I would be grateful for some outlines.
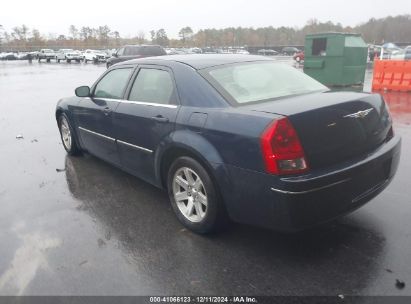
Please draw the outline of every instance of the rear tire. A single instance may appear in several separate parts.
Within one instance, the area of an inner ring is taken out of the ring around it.
[[[224,227],[228,220],[227,214],[218,190],[207,170],[195,159],[188,157],[180,157],[175,160],[170,167],[168,172],[167,183],[168,193],[172,207],[179,221],[186,227],[196,233],[203,234],[214,232],[219,230]]]
[[[66,151],[69,155],[79,155],[81,151],[77,143],[76,139],[74,135],[74,131],[72,127],[66,114],[65,115],[64,113],[59,116],[58,120],[58,124],[63,145]]]

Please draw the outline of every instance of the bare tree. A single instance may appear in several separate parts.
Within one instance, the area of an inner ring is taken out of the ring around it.
[[[183,28],[179,31],[179,37],[180,37],[183,44],[184,45],[185,45],[187,40],[191,40],[193,36],[194,33],[191,27],[188,26]]]
[[[151,30],[150,33],[152,43],[154,43],[156,38],[156,31],[155,30]]]
[[[69,32],[71,36],[73,39],[77,39],[79,35],[79,31],[74,25],[70,25],[69,30]]]
[[[141,30],[140,30],[137,35],[137,40],[139,44],[143,44],[145,41],[145,32]]]
[[[156,43],[162,46],[167,46],[169,42],[168,36],[167,35],[165,29],[159,29],[156,33]]]

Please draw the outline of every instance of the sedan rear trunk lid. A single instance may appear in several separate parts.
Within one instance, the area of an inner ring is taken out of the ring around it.
[[[324,167],[348,160],[352,158],[368,154],[376,149],[392,136],[391,119],[383,98],[377,94],[372,94],[348,92],[325,92],[315,93],[286,98],[245,106],[251,110],[256,111],[283,115],[288,117],[298,134],[311,169]]]

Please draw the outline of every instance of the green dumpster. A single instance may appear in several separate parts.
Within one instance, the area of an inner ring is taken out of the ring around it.
[[[367,45],[359,34],[343,33],[324,33],[320,34],[315,34],[307,35],[305,41],[305,51],[304,72],[325,85],[330,86],[347,86],[361,84],[364,82],[365,73],[367,62],[367,57],[368,49]]]

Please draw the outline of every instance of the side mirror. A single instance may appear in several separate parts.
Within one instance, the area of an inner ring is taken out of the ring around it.
[[[75,95],[78,97],[90,97],[90,87],[86,86],[81,86],[75,89]]]

